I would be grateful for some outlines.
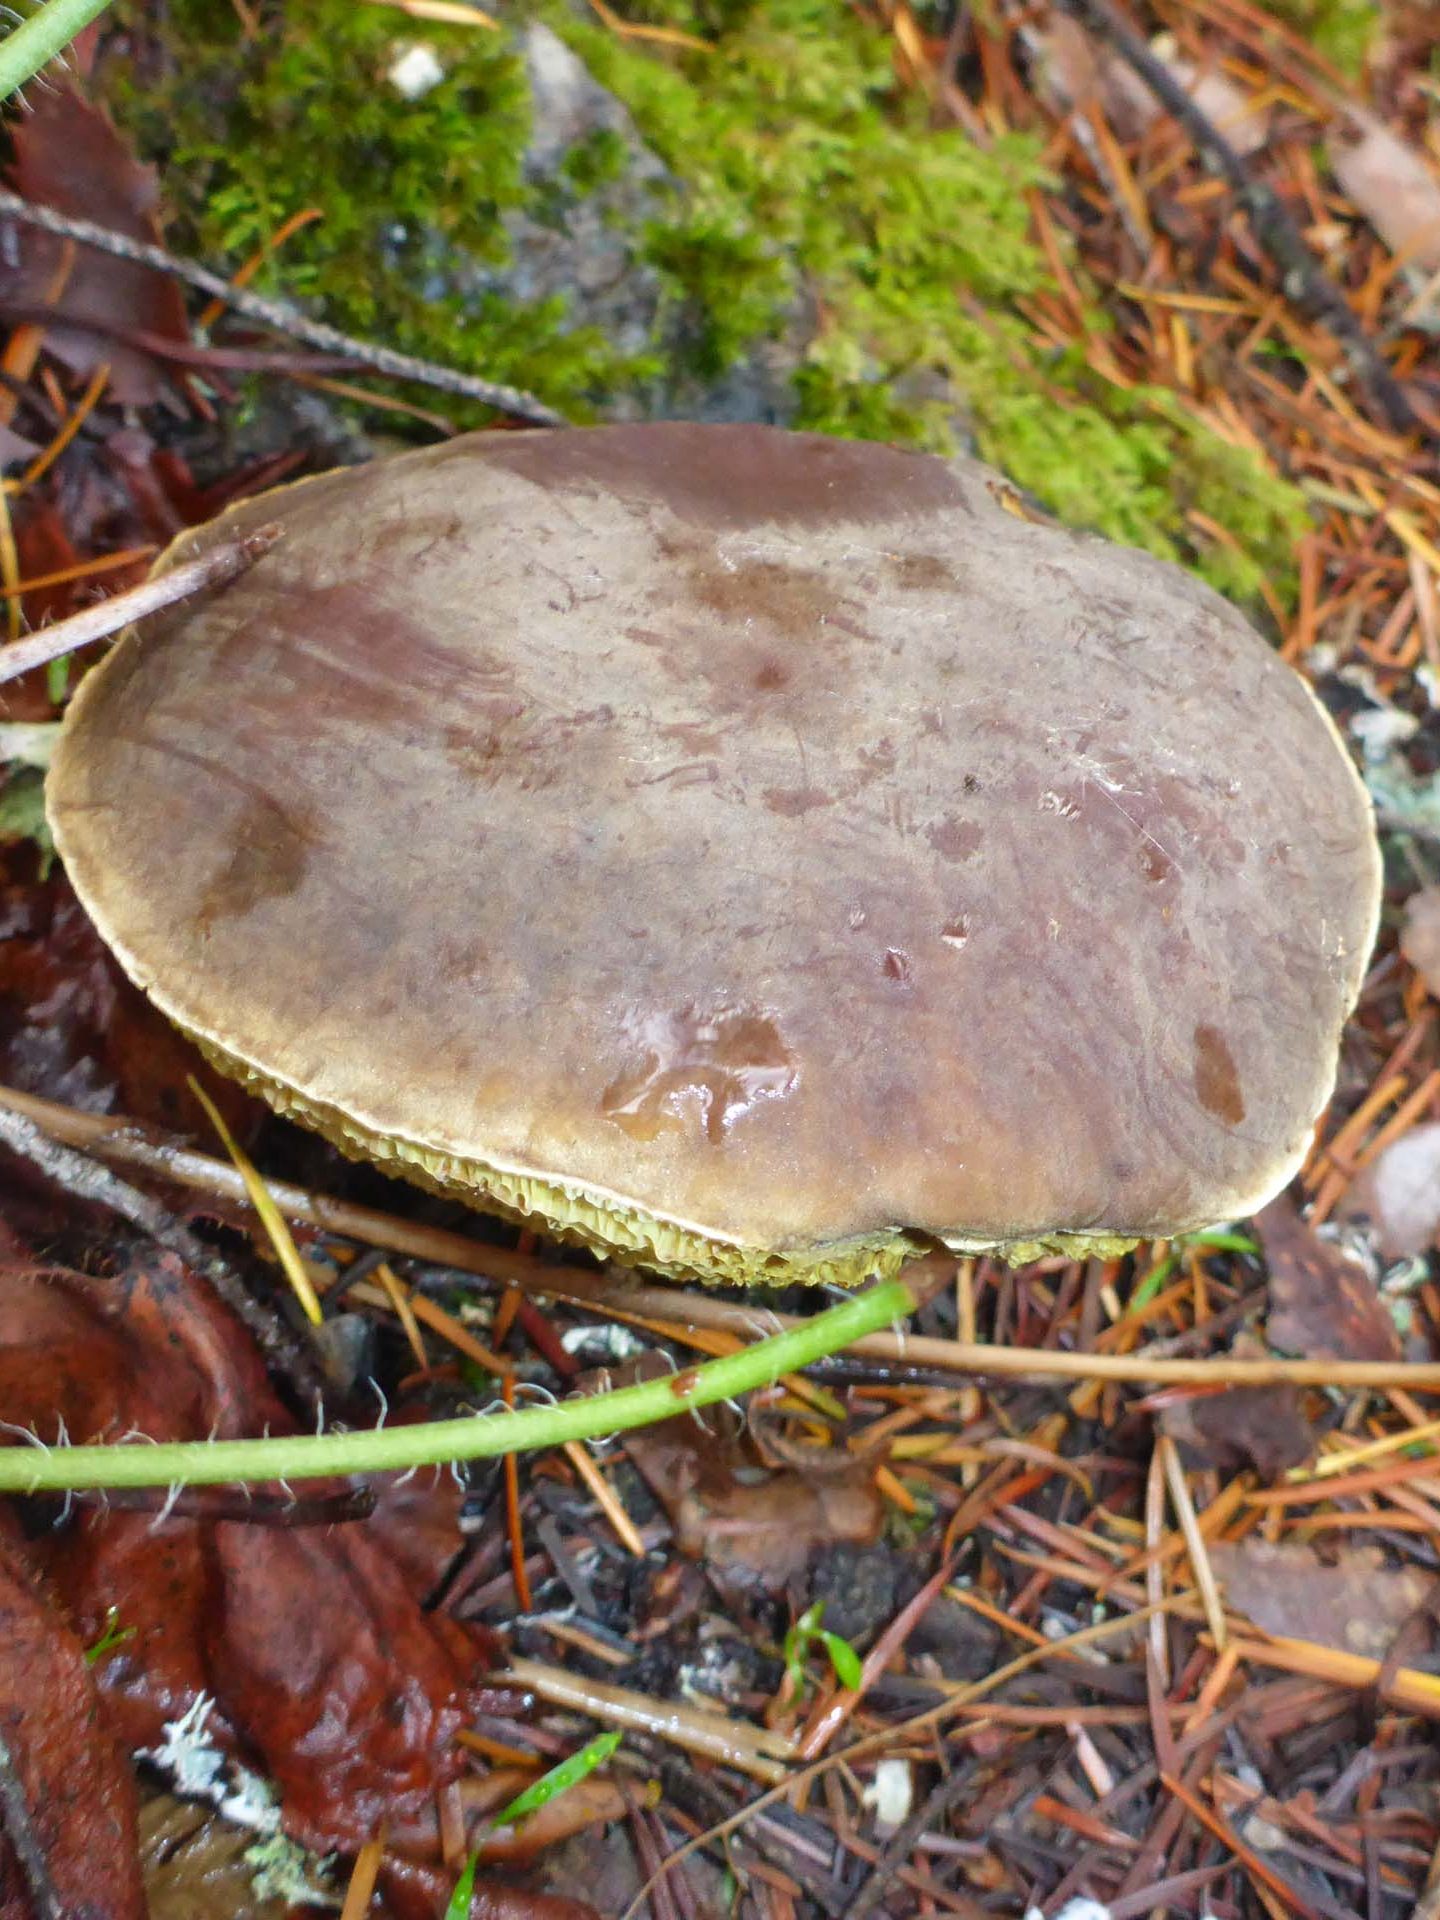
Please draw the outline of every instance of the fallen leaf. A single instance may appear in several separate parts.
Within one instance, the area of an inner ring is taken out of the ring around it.
[[[114,338],[114,327],[184,343],[190,337],[178,283],[151,267],[113,257],[37,231],[11,227],[13,243],[0,274],[0,303],[15,308],[54,307],[58,319],[46,328],[46,347],[76,373],[85,376],[104,363],[110,365],[109,395],[122,405],[145,406],[167,391],[155,358]],[[152,244],[162,239],[155,215],[160,195],[154,169],[140,165],[106,114],[70,88],[51,84],[36,92],[30,110],[13,121],[13,184],[22,197]],[[98,321],[106,331],[63,323],[66,319]]]
[[[293,1910],[288,1902],[275,1899],[259,1900],[253,1890],[253,1873],[244,1856],[255,1840],[255,1834],[228,1821],[203,1806],[162,1791],[146,1797],[140,1812],[140,1852],[149,1920],[288,1920]]]
[[[586,1901],[494,1882],[482,1872],[473,1889],[468,1920],[601,1920],[600,1914]],[[390,1900],[400,1912],[417,1920],[434,1920],[443,1913],[456,1879],[454,1872],[427,1865],[423,1866],[386,1856],[386,1887]]]
[[[804,1570],[816,1548],[837,1542],[869,1543],[878,1537],[884,1513],[871,1462],[825,1455],[813,1476],[792,1468],[770,1473],[752,1464],[743,1442],[720,1443],[688,1422],[672,1421],[627,1436],[626,1451],[670,1516],[679,1550],[728,1578],[775,1594]]]
[[[1422,977],[1433,994],[1440,995],[1440,886],[1429,886],[1414,894],[1406,904],[1404,921],[1400,935],[1400,947],[1405,957]]]
[[[1340,1207],[1341,1218],[1369,1222],[1380,1256],[1391,1261],[1424,1253],[1440,1237],[1440,1121],[1417,1126],[1391,1143],[1355,1178]]]
[[[1387,1568],[1380,1548],[1344,1548],[1332,1564],[1307,1545],[1273,1543],[1251,1536],[1239,1542],[1212,1541],[1209,1548],[1210,1563],[1224,1585],[1227,1602],[1266,1632],[1309,1641],[1383,1662],[1402,1627],[1433,1598],[1439,1585],[1434,1575],[1413,1567]]]
[[[216,1702],[206,1729],[217,1748],[258,1760],[281,1795],[285,1832],[315,1852],[353,1851],[384,1823],[391,1837],[386,1869],[439,1864],[435,1795],[464,1768],[453,1734],[483,1702],[482,1677],[493,1652],[486,1632],[425,1608],[411,1575],[429,1585],[434,1567],[460,1547],[457,1504],[438,1475],[427,1477],[438,1511],[424,1514],[424,1482],[413,1482],[405,1503],[427,1543],[413,1555],[392,1550],[395,1515],[372,1533],[365,1522],[291,1527],[84,1509],[71,1523],[37,1538],[30,1553],[87,1643],[99,1638],[112,1608],[126,1636],[98,1661],[93,1672],[117,1735],[132,1747],[154,1748],[203,1693]],[[109,1279],[61,1271],[7,1270],[0,1286],[0,1399],[9,1422],[53,1440],[61,1423],[74,1441],[136,1431],[158,1440],[295,1431],[249,1336],[173,1256],[155,1253]],[[397,1912],[427,1912],[403,1873]]]
[[[1340,186],[1394,254],[1403,256],[1408,264],[1426,273],[1440,267],[1440,181],[1419,151],[1392,131],[1381,119],[1350,106],[1328,136],[1327,145],[1332,169]]]
[[[120,1111],[135,1119],[212,1143],[211,1127],[187,1080],[194,1073],[216,1102],[231,1131],[247,1144],[267,1116],[265,1108],[207,1066],[193,1045],[128,981],[94,930],[58,867],[43,882],[19,879],[20,862],[0,856],[0,1079],[21,1089],[91,1111]]]
[[[1269,1273],[1270,1310],[1266,1333],[1272,1347],[1307,1358],[1387,1361],[1399,1357],[1399,1341],[1393,1321],[1366,1270],[1337,1247],[1321,1239],[1283,1195],[1254,1217]]]
[[[1192,1463],[1231,1471],[1252,1466],[1265,1481],[1272,1481],[1285,1471],[1308,1461],[1315,1452],[1314,1435],[1302,1412],[1299,1394],[1291,1387],[1272,1388],[1232,1388],[1180,1398],[1162,1408],[1161,1429],[1184,1449]]]
[[[16,1526],[7,1511],[0,1520],[0,1730],[21,1788],[37,1846],[64,1915],[94,1915],[96,1920],[144,1920],[146,1910],[137,1855],[135,1786],[130,1766],[104,1719],[81,1641],[43,1598],[27,1564]],[[27,1920],[32,1911],[8,1845],[0,1859],[0,1914],[7,1920]]]

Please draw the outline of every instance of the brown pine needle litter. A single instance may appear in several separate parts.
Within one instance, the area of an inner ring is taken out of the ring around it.
[[[1292,564],[1256,565],[1243,537],[1195,500],[1183,540],[1234,573],[1283,656],[1312,679],[1370,780],[1391,858],[1385,929],[1348,1034],[1340,1084],[1293,1193],[1298,1240],[1243,1222],[1106,1261],[937,1259],[934,1292],[916,1318],[733,1408],[659,1428],[675,1458],[641,1477],[638,1448],[603,1443],[505,1462],[450,1496],[478,1519],[432,1605],[499,1635],[500,1653],[434,1814],[452,1864],[492,1771],[543,1772],[614,1727],[638,1870],[661,1920],[705,1912],[718,1895],[697,1855],[734,1874],[746,1918],[1058,1913],[1087,1895],[1113,1920],[1155,1913],[1440,1919],[1440,1629],[1440,1217],[1402,1252],[1391,1175],[1440,1136],[1440,964],[1409,937],[1411,903],[1440,886],[1440,405],[1435,261],[1381,231],[1386,208],[1335,162],[1357,103],[1438,173],[1440,111],[1417,21],[1395,5],[1358,81],[1253,0],[949,8],[859,0],[890,41],[893,81],[940,140],[1033,137],[1046,162],[1019,209],[1050,272],[1009,318],[1042,357],[1068,356],[1129,422],[1188,422],[1304,499]],[[233,1147],[233,1162],[126,1119],[0,1087],[0,1104],[58,1144],[45,1177],[104,1207],[130,1182],[274,1257],[250,1261],[251,1306],[324,1341],[343,1318],[393,1360],[407,1418],[598,1391],[657,1354],[679,1372],[796,1324],[806,1300],[677,1289],[393,1194],[393,1208],[350,1202],[344,1167]],[[15,640],[0,649],[7,680],[115,630],[149,603],[99,595],[138,576],[163,534],[142,521],[122,551],[25,543],[27,522],[122,415],[103,364],[71,376],[28,320],[9,331],[0,415],[30,437],[0,500],[0,579]],[[259,268],[328,209],[303,205],[226,276],[141,246],[140,260],[176,271],[221,313],[347,357],[368,383],[301,370],[303,384],[407,414],[406,431],[450,432],[446,395],[479,389],[342,336],[248,288]],[[681,73],[713,70],[718,50],[647,9],[591,2],[601,29]],[[0,197],[57,236],[51,301],[95,246],[135,259],[136,247]],[[486,46],[497,21],[461,0],[387,0],[397,31],[470,26]],[[377,1827],[341,1880],[345,1917],[367,1912],[391,1842]],[[392,375],[427,379],[437,412],[375,387]],[[523,420],[555,418],[529,394],[483,388]],[[836,1490],[861,1485],[861,1522],[848,1531]]]

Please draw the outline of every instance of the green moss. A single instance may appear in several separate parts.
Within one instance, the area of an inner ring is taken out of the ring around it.
[[[531,389],[581,419],[623,402],[642,412],[703,387],[770,340],[795,345],[794,425],[950,450],[969,441],[1066,520],[1192,563],[1221,589],[1251,601],[1262,575],[1286,593],[1294,538],[1305,523],[1301,497],[1253,455],[1222,443],[1163,392],[1123,392],[1098,379],[1077,355],[1040,347],[1013,303],[1050,285],[1049,268],[1029,233],[1027,191],[1043,180],[1036,143],[1011,137],[982,152],[894,85],[891,42],[857,13],[826,0],[637,0],[626,11],[706,38],[711,52],[683,52],[620,38],[556,0],[529,1],[629,110],[675,184],[649,193],[634,256],[664,293],[650,342],[622,352],[557,298],[523,305],[503,292],[507,214],[563,226],[565,205],[620,178],[626,145],[613,133],[579,141],[550,181],[527,181],[522,162],[530,121],[524,69],[506,36],[409,24],[390,10],[327,0],[265,16],[260,34],[247,41],[227,0],[170,0],[171,80],[121,88],[124,113],[165,172],[190,228],[178,236],[211,258],[238,263],[301,206],[319,205],[326,217],[288,240],[268,283],[316,304],[337,325]],[[447,67],[443,81],[417,101],[405,101],[384,77],[398,43],[423,36]],[[1218,523],[1229,540],[1198,538],[1192,510]],[[456,284],[457,251],[479,264]]]
[[[1353,78],[1361,74],[1384,23],[1382,8],[1373,0],[1266,0],[1271,12],[1299,31],[1331,63]]]
[[[663,3],[641,9],[646,17],[717,39],[713,53],[662,57],[555,9],[545,14],[600,80],[629,106],[646,140],[691,189],[690,211],[648,235],[649,258],[668,276],[677,300],[702,316],[693,347],[700,372],[721,368],[758,337],[783,335],[797,306],[814,306],[821,323],[797,375],[797,426],[953,450],[967,431],[982,452],[1067,521],[1193,564],[1222,591],[1253,602],[1262,576],[1289,592],[1293,543],[1308,522],[1301,496],[1251,452],[1225,444],[1161,391],[1125,392],[1099,380],[1077,355],[1043,354],[1010,305],[1051,283],[1048,267],[1030,236],[1026,189],[1043,181],[1035,144],[1015,137],[981,153],[956,130],[935,129],[893,87],[889,45],[858,17],[818,0],[770,0],[763,6]],[[1197,538],[1191,510],[1217,522],[1235,545]]]
[[[523,304],[450,285],[450,248],[497,270],[509,254],[502,218],[535,198],[521,168],[531,118],[524,66],[506,39],[485,31],[425,25],[422,35],[447,69],[439,84],[416,100],[405,100],[385,76],[399,46],[418,38],[392,9],[325,0],[267,17],[262,32],[248,40],[227,0],[170,0],[164,33],[174,72],[158,85],[123,70],[108,76],[108,89],[146,154],[160,161],[187,240],[208,258],[238,265],[302,208],[318,206],[324,217],[293,236],[256,284],[317,303],[328,320],[344,329],[542,393],[553,404],[584,418],[604,393],[654,373],[654,359],[618,353],[595,329],[573,327],[562,299]],[[578,161],[602,173],[604,148]]]

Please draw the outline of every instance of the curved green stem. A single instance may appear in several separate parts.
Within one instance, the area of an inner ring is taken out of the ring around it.
[[[753,1390],[841,1349],[913,1311],[916,1299],[902,1280],[888,1281],[796,1327],[715,1361],[630,1388],[507,1413],[390,1428],[249,1440],[96,1446],[10,1446],[0,1451],[0,1493],[277,1481],[394,1471],[548,1447],[643,1426]]]
[[[108,0],[46,0],[46,4],[0,41],[0,101],[7,98],[42,69],[102,11]]]

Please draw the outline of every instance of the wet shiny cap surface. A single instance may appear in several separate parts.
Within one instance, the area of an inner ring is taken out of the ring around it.
[[[990,1245],[1072,1234],[1159,1235],[1246,1213],[1289,1177],[1323,1105],[1374,930],[1380,877],[1368,802],[1333,730],[1306,687],[1223,600],[1164,562],[1016,517],[987,468],[768,428],[672,425],[471,436],[268,494],[176,543],[171,563],[228,534],[278,519],[286,538],[235,585],[151,619],[82,684],[50,780],[52,823],[79,894],[130,972],[167,1012],[278,1099],[354,1145],[389,1141],[522,1206],[553,1189],[602,1245],[610,1218],[672,1225],[700,1242],[804,1259],[911,1230]]]

